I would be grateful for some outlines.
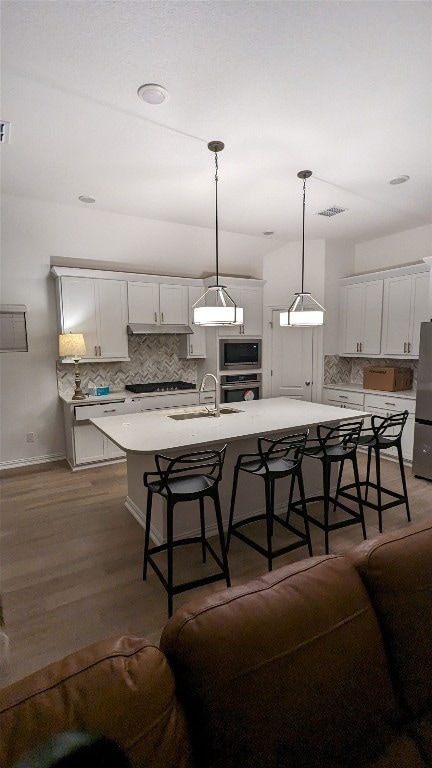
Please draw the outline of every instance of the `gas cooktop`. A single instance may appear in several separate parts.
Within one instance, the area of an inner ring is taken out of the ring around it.
[[[195,384],[190,382],[180,381],[169,381],[167,382],[154,382],[142,384],[131,384],[125,385],[125,389],[136,394],[149,393],[153,392],[182,390],[191,389],[195,389]]]

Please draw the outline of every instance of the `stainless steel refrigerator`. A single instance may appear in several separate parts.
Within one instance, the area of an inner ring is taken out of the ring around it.
[[[413,474],[432,481],[432,321],[421,323],[419,360],[416,403],[413,463]]]

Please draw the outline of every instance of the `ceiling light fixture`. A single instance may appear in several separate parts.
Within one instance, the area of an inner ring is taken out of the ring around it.
[[[275,232],[270,230],[264,230],[262,234],[266,236],[270,236],[274,234],[275,234]]]
[[[208,143],[208,149],[215,153],[215,222],[216,244],[216,283],[210,286],[200,298],[193,305],[193,323],[196,325],[211,326],[240,325],[243,323],[243,309],[238,307],[226,290],[225,286],[219,284],[219,263],[218,240],[218,163],[217,153],[224,149],[224,143],[220,141],[212,141]]]
[[[407,175],[401,175],[390,179],[388,183],[391,185],[396,185],[401,184],[406,182],[411,178]]]
[[[86,195],[83,195],[78,198],[81,202],[89,204],[91,203],[95,203],[96,201],[94,197]]]
[[[297,177],[303,180],[303,215],[302,238],[302,264],[301,287],[301,292],[295,294],[295,299],[287,311],[280,313],[280,326],[315,326],[322,325],[324,318],[324,308],[312,297],[311,293],[304,291],[304,251],[305,229],[305,197],[306,179],[312,175],[312,171],[308,170],[298,172]]]
[[[169,100],[169,94],[166,88],[160,85],[152,83],[148,83],[139,87],[137,93],[142,100],[150,105],[157,106]]]

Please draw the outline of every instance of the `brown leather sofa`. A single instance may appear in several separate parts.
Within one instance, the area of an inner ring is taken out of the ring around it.
[[[165,626],[159,649],[141,639],[126,637],[107,640],[77,652],[0,691],[0,766],[8,768],[31,747],[63,729],[90,729],[114,738],[128,753],[132,766],[147,768],[184,768],[191,764],[216,768],[421,768],[432,765],[432,524],[413,525],[364,543],[344,557],[331,555],[303,560],[247,583],[192,602],[179,609]]]

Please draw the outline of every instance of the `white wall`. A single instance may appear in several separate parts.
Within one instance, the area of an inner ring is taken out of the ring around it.
[[[325,285],[324,306],[326,310],[324,332],[324,355],[336,355],[339,351],[339,312],[340,308],[339,289],[339,279],[353,274],[354,270],[355,251],[353,243],[338,241],[326,241],[325,252]]]
[[[424,258],[432,256],[432,224],[405,231],[385,237],[357,244],[355,248],[355,274],[362,273],[406,265],[418,262]]]
[[[50,276],[50,257],[55,256],[133,264],[150,273],[169,274],[198,277],[204,272],[214,272],[214,234],[212,230],[112,214],[85,207],[57,205],[34,200],[4,195],[2,202],[2,278],[1,303],[27,304],[29,353],[4,353],[0,355],[1,375],[1,440],[0,463],[12,464],[38,457],[50,457],[64,454],[63,417],[57,394],[55,363],[57,356],[57,324],[54,281]],[[262,277],[262,256],[270,247],[267,239],[220,232],[220,270],[246,276]],[[27,432],[36,432],[36,443],[26,443]]]

